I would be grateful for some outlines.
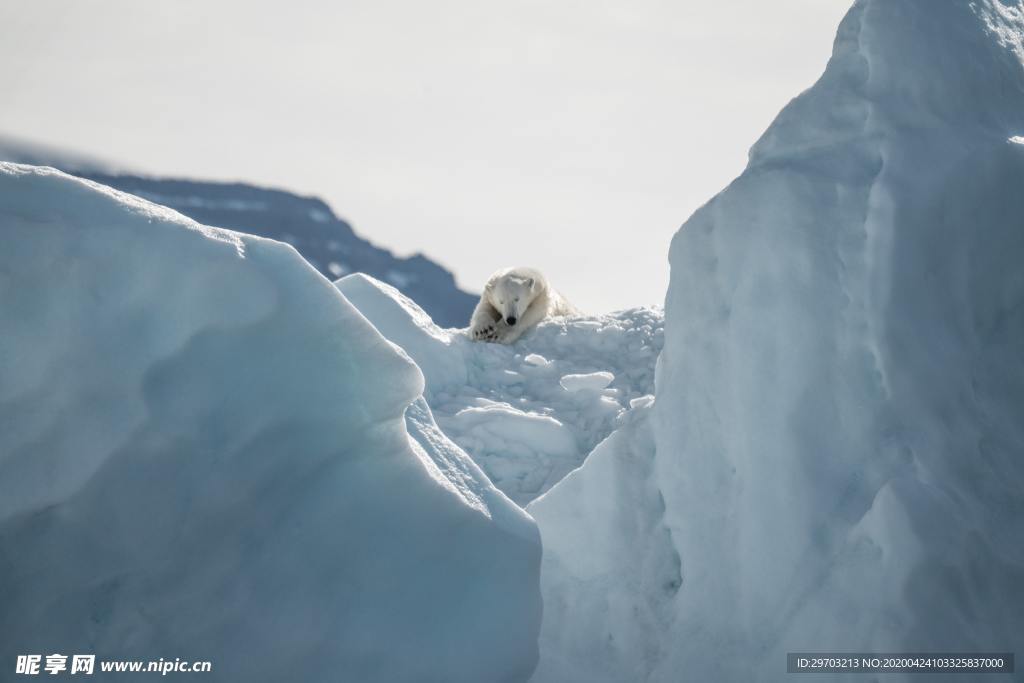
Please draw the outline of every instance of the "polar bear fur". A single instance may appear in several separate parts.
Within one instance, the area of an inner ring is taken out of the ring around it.
[[[578,315],[579,311],[550,286],[545,278],[538,270],[524,267],[516,267],[498,270],[489,278],[470,322],[469,334],[472,339],[510,344],[542,320],[554,316]]]

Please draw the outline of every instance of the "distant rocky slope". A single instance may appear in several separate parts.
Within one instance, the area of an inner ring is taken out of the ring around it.
[[[461,290],[456,285],[453,274],[422,254],[401,258],[357,235],[349,224],[335,215],[329,206],[320,199],[241,183],[222,183],[170,178],[149,177],[118,169],[113,165],[43,146],[29,144],[0,136],[0,160],[52,166],[81,177],[87,178],[171,208],[203,224],[221,227],[290,243],[309,262],[331,280],[358,271],[390,283],[421,306],[440,326],[461,328],[468,322],[477,297]]]
[[[356,235],[349,224],[336,216],[328,205],[318,198],[300,196],[281,190],[262,188],[242,183],[220,183],[88,172],[81,174],[96,181],[174,209],[198,222],[270,238],[291,244],[302,256],[332,281],[352,272],[363,272],[390,283],[421,306],[440,324],[446,327],[461,327],[467,323],[478,297],[457,289],[453,274],[421,254],[406,258],[400,258]]]

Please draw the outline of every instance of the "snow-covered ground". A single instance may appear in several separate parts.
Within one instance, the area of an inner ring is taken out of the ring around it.
[[[45,168],[0,164],[0,603],[0,656],[6,681],[19,654],[95,654],[98,659],[210,660],[212,681],[523,681],[535,666],[540,615],[538,530],[437,427],[422,398],[423,375],[292,248],[282,243],[202,226],[169,209]]]
[[[438,328],[419,307],[392,287],[360,273],[337,280],[338,289],[389,339],[403,348],[423,371],[426,381],[424,396],[440,427],[484,469],[498,488],[524,506],[581,464],[588,453],[614,429],[632,401],[653,393],[655,364],[663,343],[663,315],[659,309],[638,308],[606,315],[544,321],[512,346],[471,341],[462,330]]]

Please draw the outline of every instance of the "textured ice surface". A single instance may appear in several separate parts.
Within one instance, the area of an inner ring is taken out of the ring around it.
[[[464,452],[441,434],[422,399],[423,375],[290,247],[280,243],[202,226],[171,210],[48,169],[0,164],[0,616],[0,662],[12,667],[16,654],[95,653],[99,659],[209,659],[214,681],[510,681],[526,679],[534,667],[540,616],[538,531],[528,516],[492,486]]]
[[[833,56],[820,82],[789,104],[753,148],[745,173],[686,222],[673,241],[664,344],[650,428],[638,422],[616,433],[576,472],[531,505],[545,544],[542,583],[546,607],[537,681],[782,681],[787,651],[1024,651],[1024,201],[1024,148],[1012,139],[1024,133],[1024,13],[1019,5],[989,0],[867,0],[856,3],[839,29]],[[887,675],[886,680],[920,680],[913,675]]]
[[[470,454],[500,489],[522,505],[537,497],[582,462],[589,452],[614,429],[616,421],[634,399],[652,393],[656,360],[662,345],[662,313],[658,309],[638,308],[602,316],[546,320],[511,346],[471,341],[462,330],[438,328],[418,306],[388,285],[358,273],[335,282],[341,291],[388,339],[402,347],[415,361],[426,377],[424,396],[443,431]]]
[[[664,504],[652,474],[654,463],[654,439],[650,423],[651,397],[636,399],[633,409],[621,416],[620,428],[595,448],[583,465],[526,508],[541,527],[544,546],[541,571],[544,602],[544,618],[541,634],[542,658],[534,679],[556,681],[642,681],[649,662],[660,660],[674,645],[664,637],[673,612],[673,598],[681,585],[680,562],[663,521]]]
[[[600,391],[609,385],[614,380],[614,376],[611,372],[602,371],[600,372],[577,374],[568,374],[563,376],[560,380],[560,385],[568,391],[575,392],[587,390],[592,391]]]

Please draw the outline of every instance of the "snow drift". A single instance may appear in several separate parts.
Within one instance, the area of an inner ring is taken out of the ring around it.
[[[211,660],[214,680],[514,681],[527,679],[534,667],[540,615],[537,528],[437,428],[421,395],[423,375],[289,246],[202,226],[170,210],[49,169],[0,164],[0,440],[0,662],[11,663],[17,654],[94,653],[100,658]]]
[[[780,680],[788,651],[1024,651],[1024,269],[1024,44],[1024,10],[998,1],[861,0],[842,22],[829,65],[818,83],[787,106],[752,150],[745,173],[686,222],[673,241],[665,331],[652,424],[642,414],[626,433],[616,433],[577,471],[530,506],[546,544],[542,580],[546,610],[537,681]]]

